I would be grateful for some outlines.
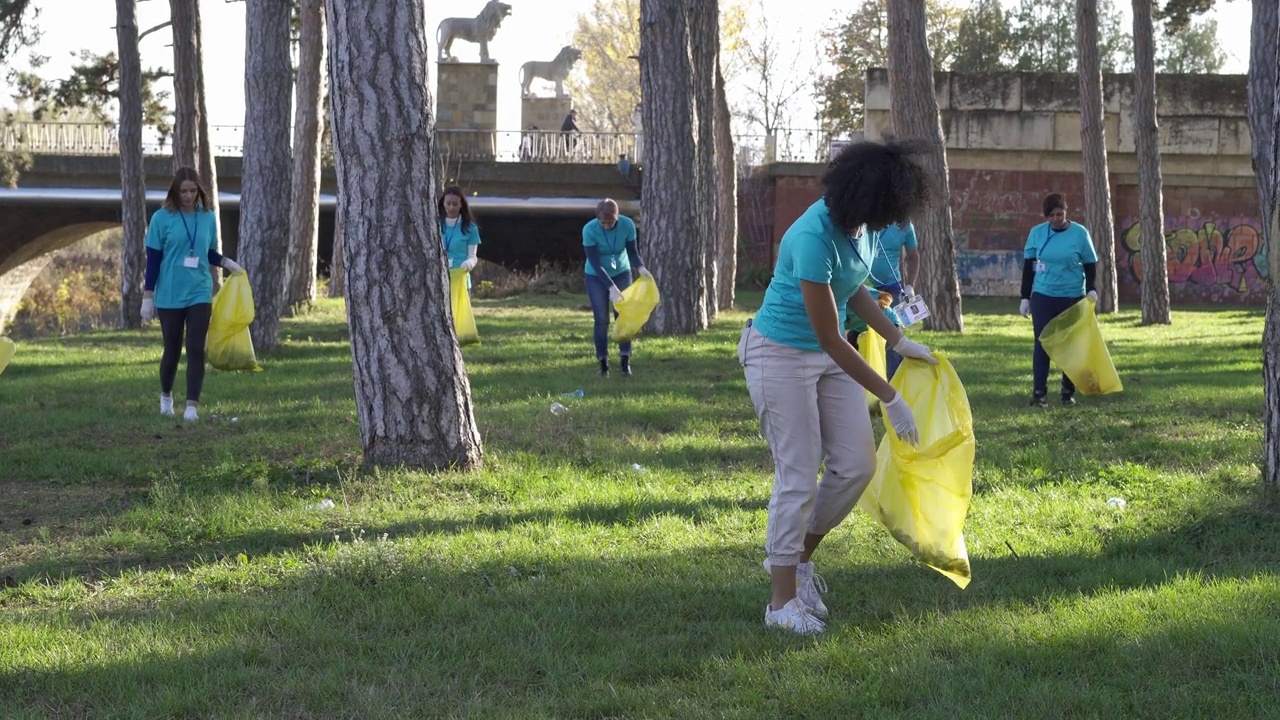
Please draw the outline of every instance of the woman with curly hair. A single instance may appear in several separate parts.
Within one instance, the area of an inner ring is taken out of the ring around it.
[[[937,362],[926,347],[909,339],[886,317],[864,283],[876,254],[874,232],[917,215],[930,199],[931,189],[925,170],[912,159],[923,150],[918,144],[861,142],[849,146],[831,161],[822,179],[824,193],[783,235],[773,276],[760,309],[744,330],[738,348],[750,395],[775,464],[775,477],[768,509],[765,565],[772,578],[772,598],[765,610],[765,624],[806,635],[822,632],[828,612],[818,593],[826,587],[814,571],[812,556],[822,539],[851,512],[875,471],[874,439],[864,388],[880,399],[887,425],[901,438],[914,444],[919,434],[912,413],[900,395],[861,358],[842,332],[848,306],[904,357]]]

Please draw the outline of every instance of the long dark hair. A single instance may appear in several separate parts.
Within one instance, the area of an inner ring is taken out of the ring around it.
[[[164,203],[164,207],[171,212],[179,212],[181,207],[180,189],[182,182],[191,181],[195,183],[197,190],[197,197],[196,210],[209,209],[207,195],[198,173],[194,168],[188,166],[178,167],[175,172]]]
[[[880,230],[893,223],[909,221],[921,212],[931,199],[934,190],[926,171],[913,157],[926,152],[926,146],[920,141],[891,141],[884,143],[866,141],[850,144],[832,160],[822,178],[825,200],[832,222],[844,232],[853,232],[865,224],[872,230]]]
[[[442,224],[446,216],[444,205],[444,197],[451,194],[460,198],[461,204],[460,212],[461,228],[463,233],[467,233],[474,221],[465,195],[459,186],[452,185],[445,188],[437,202],[438,218]]]

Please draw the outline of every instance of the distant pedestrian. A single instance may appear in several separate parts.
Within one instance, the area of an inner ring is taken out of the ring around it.
[[[620,174],[625,178],[629,178],[632,164],[630,160],[627,157],[625,153],[619,155],[619,160],[617,164],[617,168]]]
[[[577,113],[576,109],[571,109],[566,116],[562,124],[560,129],[562,136],[564,149],[566,154],[570,153],[576,148],[577,142],[577,138],[576,134],[582,133],[576,123],[576,119]]]
[[[914,284],[919,263],[918,243],[913,223],[908,222],[892,224],[876,234],[877,248],[871,271],[871,276],[878,291],[886,292],[891,295],[891,308],[903,302],[903,298],[915,295]],[[891,379],[903,360],[901,355],[889,347],[886,354],[886,377]],[[890,308],[886,313],[897,327],[902,328],[902,319]]]
[[[197,407],[200,399],[205,372],[205,344],[211,317],[212,287],[211,266],[220,266],[232,274],[244,270],[231,259],[223,256],[217,250],[216,216],[208,207],[209,203],[196,171],[190,167],[181,167],[175,173],[163,207],[152,216],[145,241],[147,259],[141,315],[144,323],[159,317],[163,341],[163,352],[160,364],[160,413],[165,416],[174,415],[172,391],[182,350],[185,330],[187,363],[186,372],[186,407],[183,417],[186,421],[198,420]]]

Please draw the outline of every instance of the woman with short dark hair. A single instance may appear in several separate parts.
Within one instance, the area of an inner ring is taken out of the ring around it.
[[[775,478],[769,504],[765,546],[772,587],[771,603],[765,608],[765,624],[807,635],[822,632],[827,611],[818,593],[825,585],[815,573],[811,557],[823,538],[851,512],[875,471],[874,437],[865,397],[868,390],[881,400],[888,428],[911,444],[919,436],[912,413],[896,390],[863,360],[841,331],[849,307],[903,356],[937,362],[925,346],[908,339],[885,315],[864,283],[876,256],[875,231],[916,216],[928,202],[932,190],[925,170],[912,159],[924,149],[916,143],[862,143],[850,144],[833,159],[823,177],[824,194],[794,222],[781,239],[775,270],[760,309],[742,333],[738,350],[750,395],[775,464]]]
[[[238,264],[217,251],[216,218],[211,210],[197,172],[192,167],[181,167],[175,173],[162,208],[152,216],[145,240],[147,258],[142,315],[144,323],[159,317],[163,341],[163,352],[160,365],[161,396],[160,409],[162,416],[174,415],[172,391],[182,350],[185,329],[187,361],[185,421],[195,421],[205,372],[205,343],[211,317],[212,285],[210,267],[219,266],[231,273],[243,271]]]

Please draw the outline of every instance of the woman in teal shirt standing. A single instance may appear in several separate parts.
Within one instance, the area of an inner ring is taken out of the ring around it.
[[[216,216],[208,208],[206,193],[194,168],[183,167],[176,170],[163,207],[153,215],[145,240],[147,260],[141,318],[147,323],[158,316],[163,337],[163,351],[160,367],[161,392],[160,408],[162,416],[174,415],[172,392],[185,334],[187,359],[185,421],[195,421],[205,372],[205,343],[211,317],[212,283],[210,266],[219,266],[232,273],[243,271],[241,266],[217,252]]]
[[[848,146],[830,164],[822,179],[825,195],[806,210],[782,237],[775,270],[760,310],[743,331],[738,348],[750,395],[775,464],[775,477],[768,509],[765,547],[772,586],[771,602],[765,609],[765,625],[808,635],[823,631],[827,610],[818,593],[826,588],[815,573],[811,557],[823,538],[850,513],[875,472],[876,452],[864,387],[881,400],[887,425],[903,440],[914,443],[918,435],[915,421],[903,398],[861,358],[842,332],[848,306],[903,356],[937,362],[926,347],[909,339],[887,318],[865,285],[875,254],[873,233],[895,222],[907,221],[923,209],[932,192],[925,170],[911,158],[922,150],[917,144],[863,142]]]
[[[478,263],[477,254],[478,246],[481,242],[479,232],[464,194],[459,186],[448,186],[437,203],[442,242],[449,260],[449,269],[463,269],[469,272]],[[467,288],[471,287],[469,275]]]

